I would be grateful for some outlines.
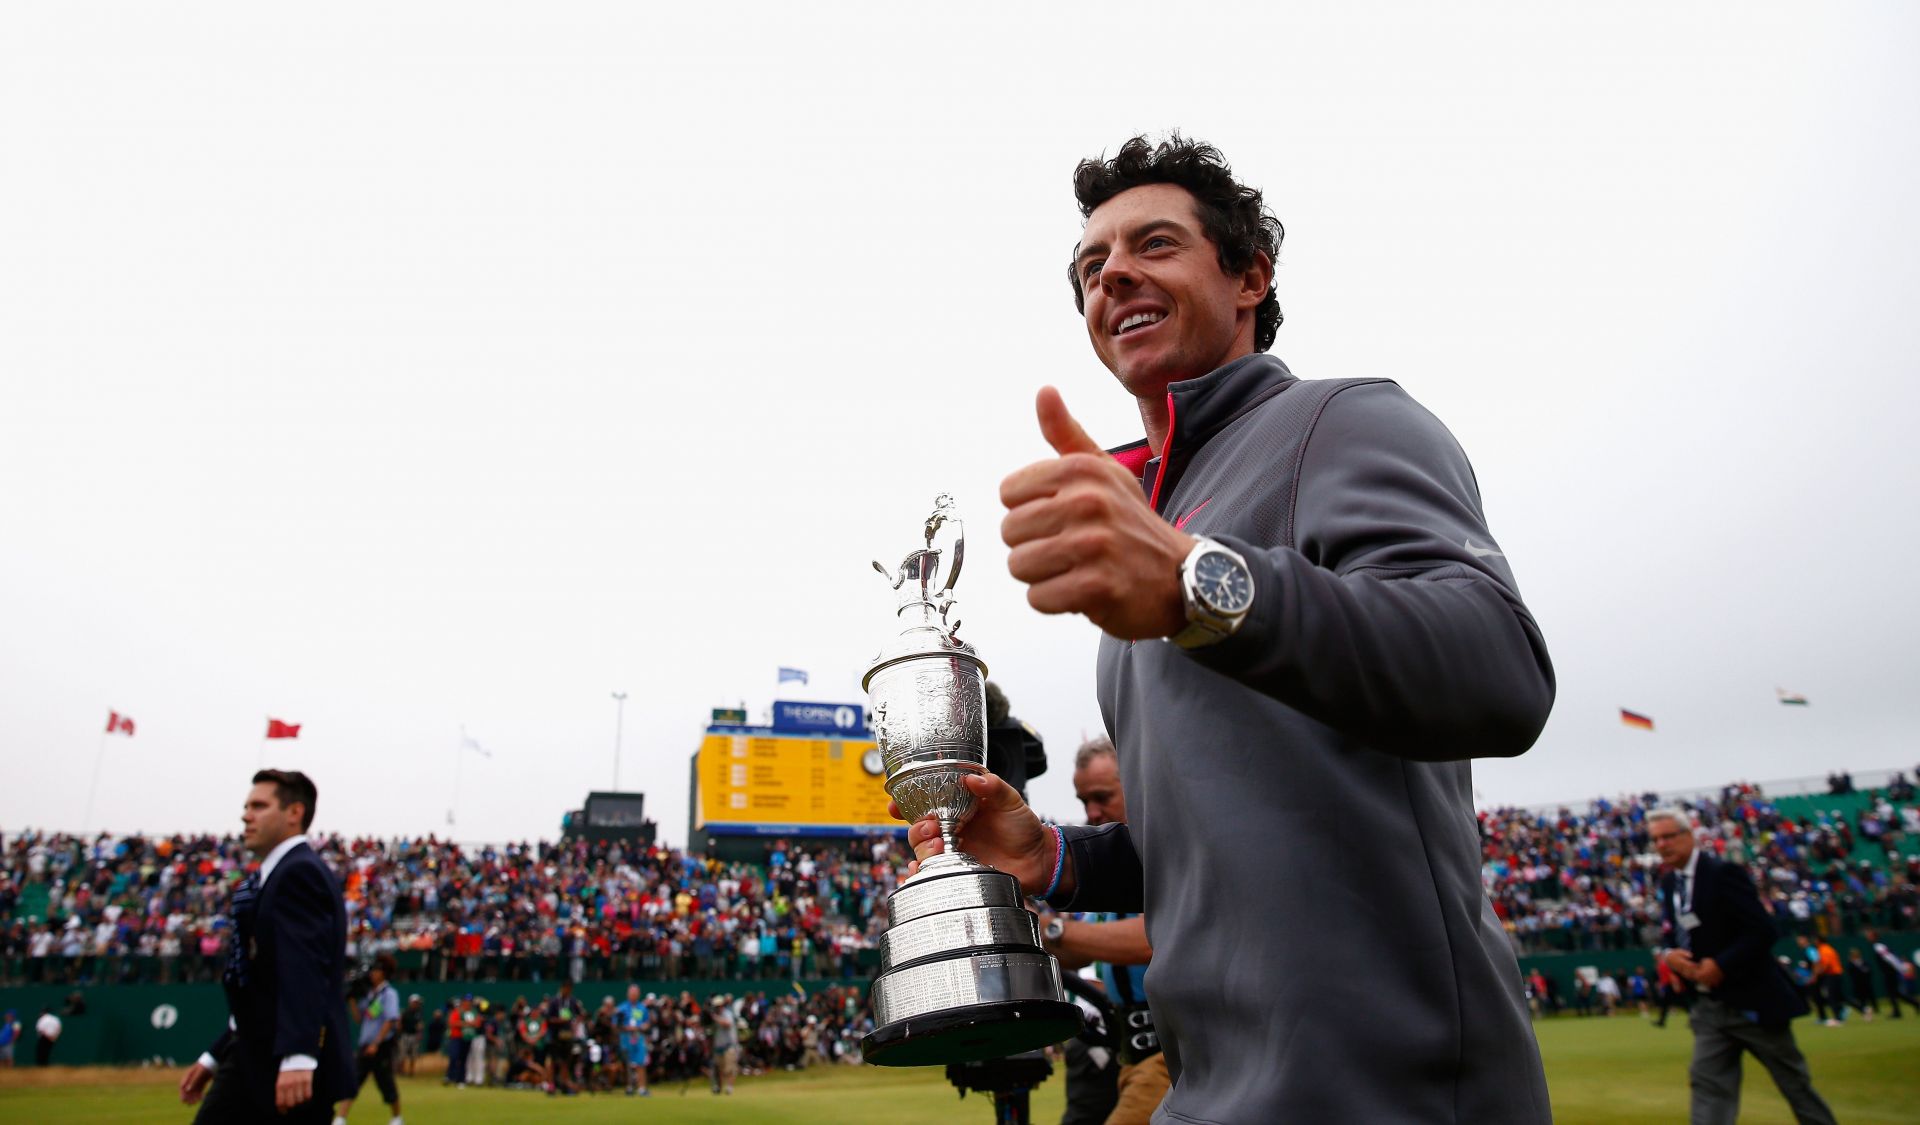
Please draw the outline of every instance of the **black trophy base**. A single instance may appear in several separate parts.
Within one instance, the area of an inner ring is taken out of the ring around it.
[[[862,1061],[875,1065],[900,1067],[955,1064],[1000,1058],[1035,1050],[1076,1036],[1083,1028],[1082,1012],[1074,1003],[1056,1000],[1026,999],[978,1004],[899,1020],[877,1029],[861,1040]]]

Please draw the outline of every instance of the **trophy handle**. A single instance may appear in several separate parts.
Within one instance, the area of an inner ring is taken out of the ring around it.
[[[950,594],[954,587],[960,574],[964,560],[964,528],[963,521],[956,519],[952,521],[956,529],[952,558],[952,564],[942,590],[943,594]]]
[[[925,538],[927,549],[931,550],[936,536],[948,523],[953,527],[952,561],[945,580],[938,593],[950,596],[960,574],[964,563],[964,521],[953,514],[955,506],[951,496],[942,492],[936,498],[934,511],[928,518],[925,525]]]

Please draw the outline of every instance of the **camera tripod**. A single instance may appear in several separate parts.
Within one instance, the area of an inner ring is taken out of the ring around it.
[[[1053,1067],[1040,1051],[1005,1058],[947,1065],[946,1073],[949,1082],[958,1088],[963,1099],[970,1090],[988,1094],[993,1098],[995,1125],[1030,1125],[1030,1092],[1052,1074]]]

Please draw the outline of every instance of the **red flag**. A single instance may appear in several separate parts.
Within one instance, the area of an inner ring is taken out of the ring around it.
[[[1650,717],[1622,708],[1620,712],[1620,718],[1622,723],[1627,726],[1648,731],[1654,731],[1654,722]]]
[[[108,722],[105,733],[111,734],[122,733],[128,736],[133,736],[135,732],[135,723],[130,717],[121,716],[116,712],[110,710]]]
[[[301,725],[285,723],[277,719],[270,718],[266,736],[267,739],[295,738],[299,736]]]

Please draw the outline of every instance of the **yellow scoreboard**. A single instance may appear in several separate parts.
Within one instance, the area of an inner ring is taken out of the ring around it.
[[[888,798],[874,741],[865,737],[841,738],[819,733],[779,733],[756,727],[751,733],[716,731],[706,732],[697,756],[698,815],[695,827],[719,833],[832,835],[905,830],[905,824],[887,815]]]

